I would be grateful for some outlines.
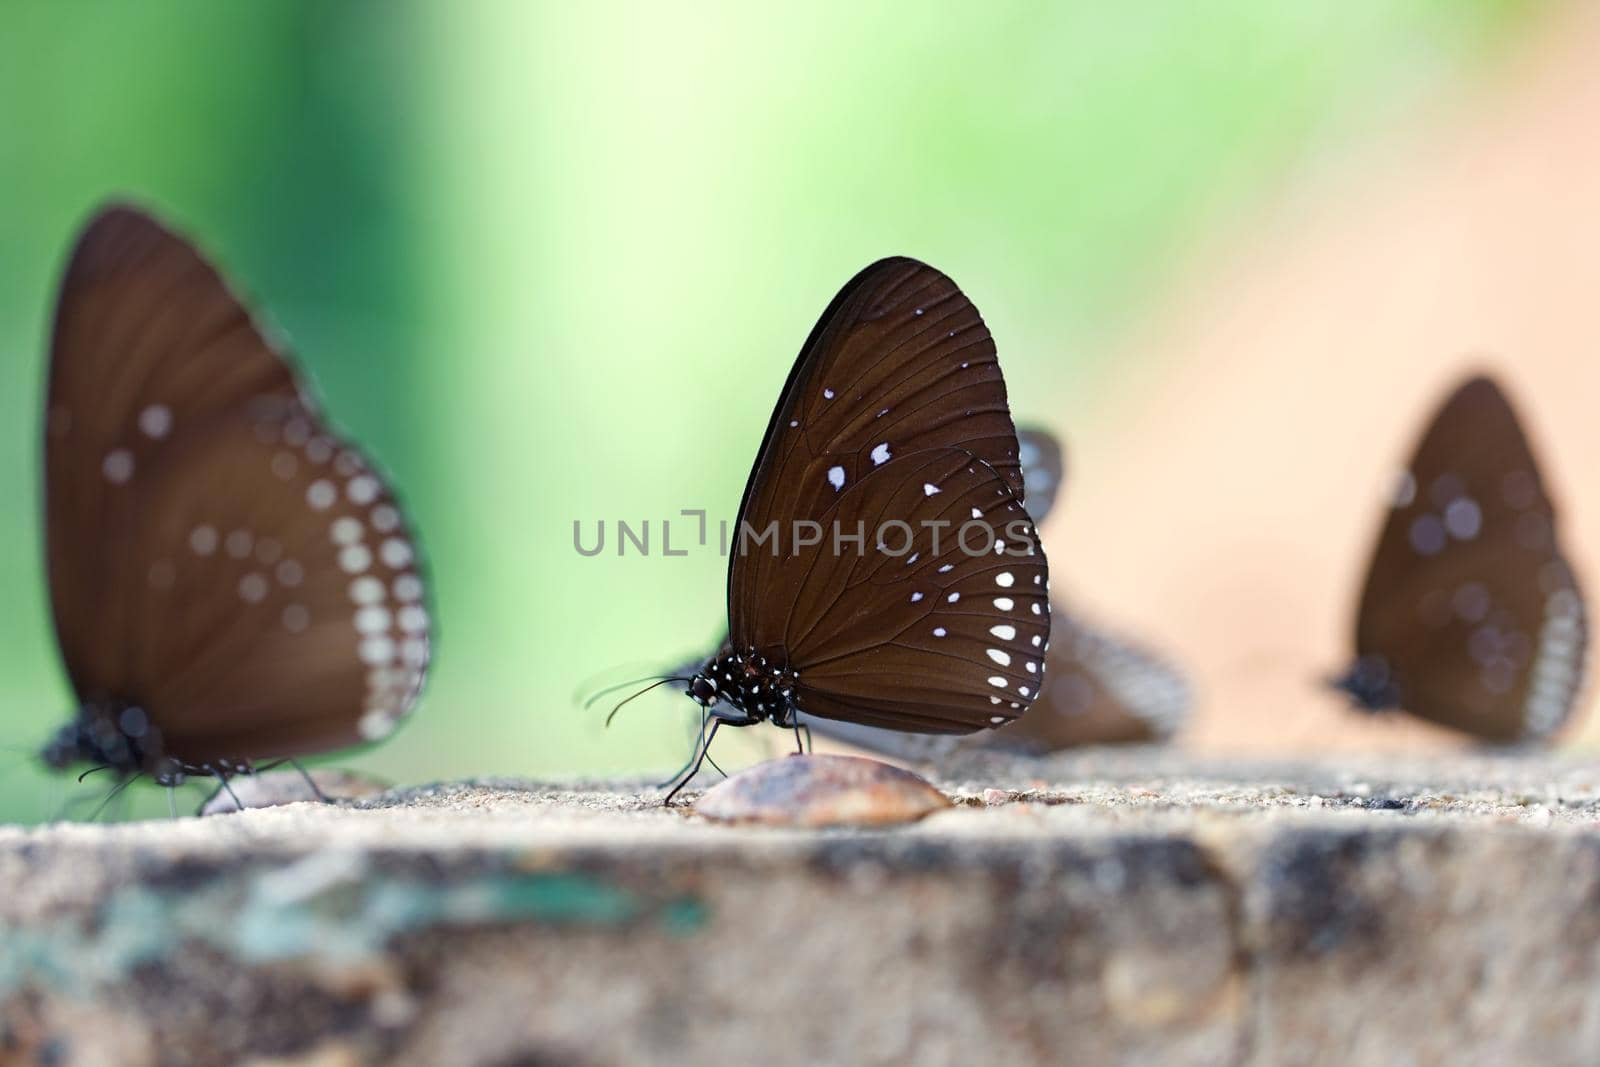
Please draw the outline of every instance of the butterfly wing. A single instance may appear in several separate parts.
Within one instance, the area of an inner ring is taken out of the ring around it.
[[[1386,671],[1401,706],[1415,715],[1489,739],[1507,741],[1550,733],[1565,719],[1582,684],[1587,646],[1586,610],[1580,588],[1558,545],[1555,511],[1525,436],[1506,397],[1491,380],[1479,376],[1460,387],[1437,413],[1399,484],[1373,558],[1358,615],[1356,642],[1359,661]]]
[[[167,755],[192,763],[303,754],[383,735],[412,703],[427,665],[428,625],[411,537],[386,485],[360,455],[328,433],[307,405],[292,368],[272,348],[214,270],[186,243],[134,209],[114,207],[95,218],[78,242],[63,282],[52,349],[46,440],[46,518],[52,603],[64,661],[84,706],[118,702],[142,706],[162,737]]]
[[[120,539],[137,519],[130,494],[121,490],[177,432],[243,406],[256,396],[292,401],[298,394],[291,370],[262,341],[248,314],[212,270],[190,247],[132,208],[114,207],[101,212],[81,234],[62,282],[53,332],[46,419],[46,515],[49,575],[58,637],[68,670],[82,698],[84,685],[98,689],[118,675],[130,607],[110,594],[128,584],[122,553],[106,551],[106,541]]]
[[[1023,489],[1017,442],[992,338],[978,311],[953,282],[939,271],[911,259],[895,258],[874,262],[846,284],[822,315],[794,365],[773,414],[747,483],[739,514],[741,522],[759,531],[774,523],[787,532],[795,521],[820,519],[842,490],[896,457],[939,447],[961,447],[988,464],[1020,499]],[[760,611],[763,591],[773,588],[770,556],[765,553],[735,556],[729,574],[728,602],[731,633],[737,642],[763,647],[775,640],[776,619]]]
[[[1064,450],[1058,439],[1047,430],[1032,428],[1018,429],[1019,457],[1023,472],[1027,509],[1037,524],[1043,524],[1053,509],[1066,475]]]

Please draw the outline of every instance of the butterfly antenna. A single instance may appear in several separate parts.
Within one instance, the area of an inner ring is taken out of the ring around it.
[[[93,774],[105,770],[110,769],[110,765],[99,765],[90,768],[81,773],[77,778],[77,782],[81,784],[84,780]]]
[[[571,695],[572,703],[587,706],[594,697],[608,690],[603,690],[598,694],[594,693],[595,687],[606,685],[610,679],[620,674],[635,674],[640,671],[660,667],[659,663],[651,663],[647,661],[633,661],[598,671],[588,676],[575,687]],[[661,677],[652,673],[645,678]],[[623,685],[634,684],[633,682],[617,683]]]
[[[614,706],[608,714],[604,723],[608,728],[612,720],[624,705],[662,685],[674,682],[686,682],[691,680],[684,677],[674,676],[660,679],[627,697]],[[635,684],[646,679],[638,679],[632,682],[624,684]],[[621,688],[621,686],[612,688]]]
[[[582,703],[582,709],[587,710],[603,697],[617,691],[642,682],[662,682],[674,680],[689,680],[685,678],[676,678],[672,676],[648,675],[627,680],[604,688],[594,693]]]

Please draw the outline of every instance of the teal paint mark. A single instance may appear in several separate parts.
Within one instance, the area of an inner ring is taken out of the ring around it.
[[[629,891],[587,876],[572,874],[538,874],[505,881],[500,887],[500,906],[512,915],[559,925],[617,925],[635,920],[643,909],[636,895]]]
[[[655,902],[605,879],[572,872],[498,874],[459,884],[426,883],[416,879],[373,876],[359,857],[320,854],[254,876],[245,885],[210,883],[191,892],[161,893],[136,885],[113,892],[95,920],[85,923],[69,917],[24,928],[0,925],[0,993],[33,984],[80,994],[127,978],[133,970],[200,943],[250,964],[305,958],[332,963],[355,963],[381,954],[397,935],[440,927],[528,924],[562,927],[619,928],[651,920],[673,936],[689,936],[707,925],[711,912],[702,900],[688,895]]]
[[[660,911],[660,918],[663,926],[669,933],[680,936],[687,936],[697,932],[709,922],[711,909],[701,900],[694,897],[681,897],[670,902]]]

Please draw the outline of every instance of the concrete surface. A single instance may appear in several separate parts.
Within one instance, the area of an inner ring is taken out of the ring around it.
[[[1345,760],[1335,766],[1206,762],[1178,753],[1133,749],[1023,762],[981,757],[942,770],[956,807],[893,830],[782,830],[714,825],[629,787],[487,781],[398,790],[344,807],[302,804],[194,820],[0,829],[0,1065],[482,1065],[688,1063],[1593,1064],[1600,1050],[1600,765],[1537,755],[1455,756],[1444,762]]]

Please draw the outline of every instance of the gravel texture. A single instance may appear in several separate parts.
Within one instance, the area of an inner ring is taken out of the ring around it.
[[[1172,751],[1124,750],[1042,760],[970,759],[936,777],[955,805],[903,828],[818,830],[716,825],[629,783],[561,784],[489,781],[406,788],[342,805],[297,804],[202,819],[0,830],[0,1065],[482,1065],[687,1063],[1580,1064],[1600,1058],[1600,766],[1543,755],[1453,756],[1447,762],[1350,760],[1339,766],[1205,762]]]

